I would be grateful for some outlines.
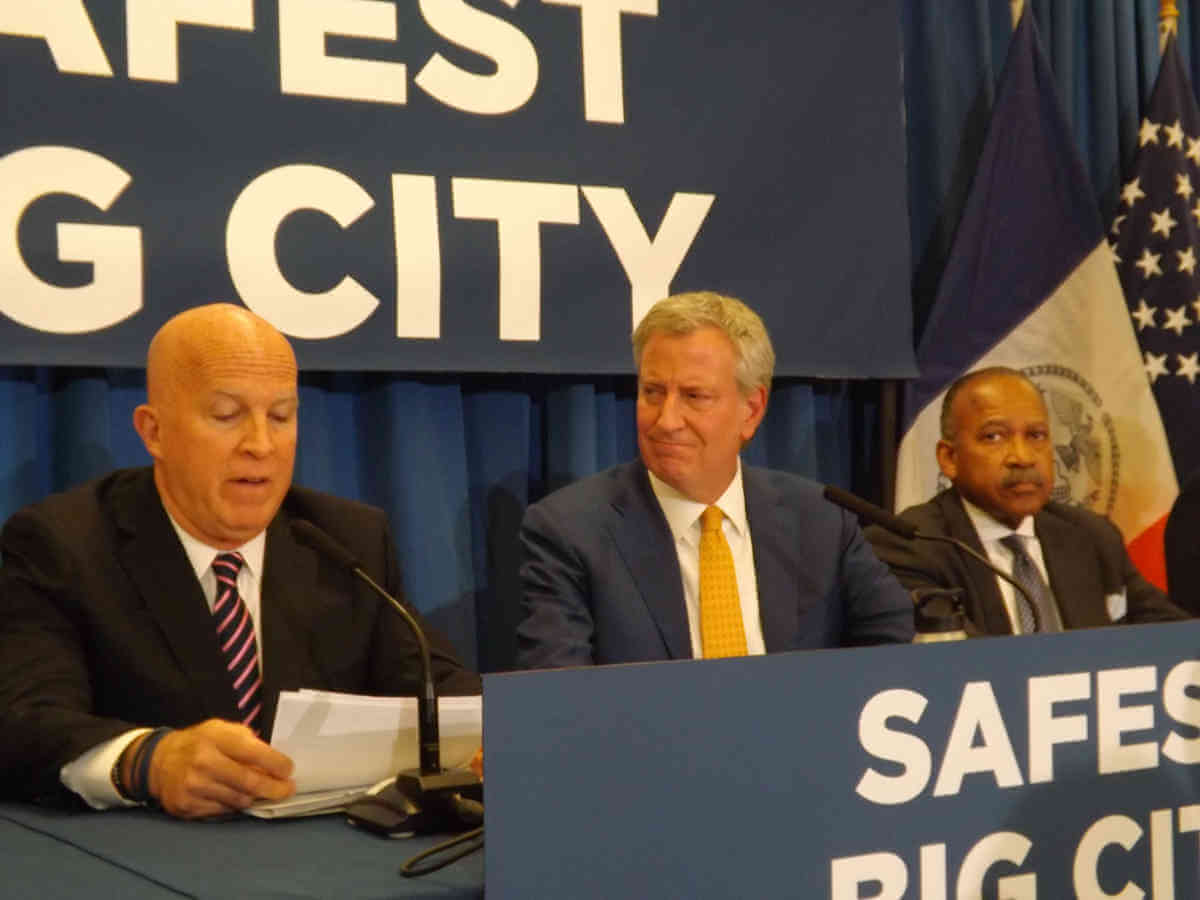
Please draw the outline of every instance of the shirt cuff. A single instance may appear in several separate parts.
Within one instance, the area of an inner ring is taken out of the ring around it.
[[[140,728],[125,732],[86,751],[60,769],[60,779],[63,785],[78,795],[93,809],[101,810],[116,807],[134,806],[138,804],[123,797],[118,793],[111,777],[113,768],[123,751],[138,737],[152,730],[148,728]]]

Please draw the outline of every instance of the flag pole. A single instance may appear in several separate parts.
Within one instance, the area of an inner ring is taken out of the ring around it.
[[[1010,0],[1010,6],[1012,25],[1016,28],[1024,8],[1024,0]],[[1164,3],[1170,0],[1163,0]]]
[[[1159,33],[1159,42],[1160,54],[1165,48],[1166,44],[1170,37],[1177,35],[1179,12],[1175,0],[1160,0]]]

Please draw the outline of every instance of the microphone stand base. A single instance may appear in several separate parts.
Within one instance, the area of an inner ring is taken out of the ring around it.
[[[474,773],[464,770],[445,770],[435,773],[422,773],[417,769],[401,771],[393,783],[378,793],[360,798],[346,808],[346,817],[351,824],[387,837],[408,837],[421,834],[462,832],[482,824],[482,784]]]

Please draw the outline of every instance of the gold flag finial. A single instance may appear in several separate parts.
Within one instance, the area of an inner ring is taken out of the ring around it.
[[[1179,12],[1175,0],[1160,0],[1159,33],[1160,53],[1164,50],[1167,42],[1171,36],[1177,35]]]
[[[1024,6],[1024,0],[1010,0],[1010,5],[1012,24],[1015,29],[1021,17]],[[1169,0],[1164,0],[1164,2],[1169,2]]]

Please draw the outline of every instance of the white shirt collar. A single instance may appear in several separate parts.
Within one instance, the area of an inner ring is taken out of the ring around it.
[[[1036,537],[1033,516],[1026,516],[1015,529],[997,520],[990,514],[969,501],[959,493],[959,497],[982,543],[986,544],[990,541],[998,542],[1014,532],[1023,537],[1032,539]]]
[[[663,511],[674,539],[697,543],[699,539],[699,516],[709,505],[692,500],[647,470],[652,489]],[[719,507],[740,537],[748,534],[748,522],[746,514],[741,464],[739,456],[733,478],[724,492],[713,505]]]
[[[223,552],[240,552],[250,573],[257,579],[262,578],[265,549],[265,530],[241,546],[229,551],[211,547],[185,531],[168,512],[168,516],[181,542],[197,578],[201,578],[209,571],[216,556]]]

